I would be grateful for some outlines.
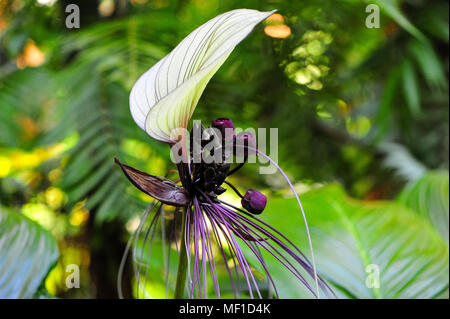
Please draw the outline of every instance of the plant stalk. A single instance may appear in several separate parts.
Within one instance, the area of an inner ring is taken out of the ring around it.
[[[174,296],[174,299],[184,299],[184,294],[186,277],[187,269],[187,251],[185,245],[185,241],[186,219],[186,209],[182,209],[182,231],[179,260],[176,279],[176,284]]]

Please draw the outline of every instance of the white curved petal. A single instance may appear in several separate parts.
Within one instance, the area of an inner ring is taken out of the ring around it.
[[[141,76],[135,84],[130,95],[130,108],[134,121],[153,138],[166,142],[176,142],[170,135],[174,128],[186,128],[201,95],[210,79],[221,66],[237,44],[241,41],[251,32],[255,25],[268,17],[274,12],[263,12],[247,9],[238,9],[220,15],[207,22],[192,32],[171,52]]]
[[[145,120],[149,111],[153,105],[155,105],[157,101],[154,94],[151,92],[146,92],[146,83],[150,82],[152,83],[155,81],[157,73],[159,69],[165,58],[163,58],[141,76],[136,82],[131,91],[130,98],[130,108],[132,116],[137,125],[145,131]]]

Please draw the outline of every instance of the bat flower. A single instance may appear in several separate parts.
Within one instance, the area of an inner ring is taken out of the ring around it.
[[[122,298],[121,284],[126,258],[132,249],[137,282],[137,296],[141,291],[147,294],[147,277],[152,270],[151,253],[157,227],[161,233],[167,297],[170,285],[174,284],[174,298],[206,298],[210,289],[218,299],[228,290],[236,299],[246,295],[252,298],[279,296],[276,284],[262,255],[271,256],[297,279],[291,283],[302,285],[318,298],[320,290],[330,297],[334,293],[317,273],[306,218],[299,199],[290,181],[276,163],[257,148],[255,136],[246,132],[235,134],[233,122],[225,117],[214,120],[209,128],[194,124],[190,134],[184,133],[200,97],[208,82],[230,54],[236,45],[246,37],[255,26],[273,13],[246,9],[238,9],[219,15],[196,29],[166,56],[147,71],[137,80],[130,94],[130,111],[135,122],[153,138],[169,145],[173,155],[181,155],[182,160],[177,161],[177,177],[173,180],[166,177],[153,176],[124,164],[115,159],[127,177],[137,188],[155,199],[143,215],[139,225],[128,243],[119,271],[118,284],[119,294]],[[309,241],[311,260],[306,257],[295,244],[279,231],[256,216],[263,213],[268,199],[256,190],[250,189],[243,194],[226,179],[242,167],[250,153],[263,157],[274,165],[286,180],[296,197],[304,220]],[[224,201],[219,197],[227,190],[233,190],[241,199],[241,208]],[[172,276],[171,253],[175,248],[178,253],[178,265],[176,269],[176,276]],[[242,156],[244,161],[232,168],[230,159]],[[215,161],[206,160],[205,154],[214,156]],[[199,138],[195,139],[197,129]]]

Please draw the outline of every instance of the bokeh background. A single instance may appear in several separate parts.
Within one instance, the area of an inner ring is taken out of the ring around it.
[[[133,188],[113,162],[114,155],[128,164],[155,175],[163,175],[172,167],[167,146],[152,140],[134,124],[129,111],[128,97],[131,87],[139,76],[167,53],[194,28],[220,13],[242,7],[264,10],[278,9],[278,14],[263,23],[237,48],[207,86],[193,117],[208,122],[217,117],[231,117],[237,127],[279,127],[279,163],[295,183],[308,215],[320,273],[342,298],[448,298],[449,160],[449,108],[448,81],[449,59],[449,3],[444,0],[380,0],[376,1],[274,0],[92,0],[78,1],[56,0],[0,0],[0,297],[117,298],[117,271],[127,240],[139,223],[139,217],[152,199]],[[244,167],[232,180],[242,189],[259,188],[270,198],[264,217],[307,251],[304,230],[295,203],[279,175],[258,175],[256,164]],[[269,264],[284,297],[311,297],[270,259]],[[150,266],[154,275],[146,285],[151,297],[166,298],[161,254],[155,253]],[[67,29],[65,7],[70,3],[78,4],[81,11],[81,29]],[[365,21],[369,2],[381,8],[380,28],[366,28]],[[129,264],[122,281],[125,297],[136,297],[136,281]],[[69,264],[80,265],[80,288],[69,289],[66,285]],[[367,283],[367,275],[373,270],[370,265],[378,266],[380,286],[373,288]]]

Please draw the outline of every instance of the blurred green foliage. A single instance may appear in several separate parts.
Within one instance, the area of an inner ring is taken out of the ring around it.
[[[217,117],[231,117],[238,127],[279,127],[279,163],[302,190],[333,182],[341,184],[351,196],[361,199],[356,204],[345,197],[340,186],[328,186],[305,196],[307,212],[315,231],[313,241],[319,253],[319,271],[346,297],[441,297],[448,293],[448,273],[445,281],[441,272],[448,264],[448,157],[449,145],[448,64],[449,22],[447,1],[273,0],[269,1],[201,0],[88,0],[81,1],[4,0],[0,4],[0,204],[8,214],[22,213],[53,233],[59,244],[61,258],[44,285],[51,293],[63,297],[117,297],[115,283],[121,255],[136,220],[150,200],[132,187],[113,163],[113,156],[152,174],[163,175],[171,168],[167,146],[152,140],[134,124],[128,109],[128,94],[135,80],[198,25],[223,12],[242,6],[262,10],[278,9],[281,19],[258,27],[234,52],[211,81],[201,99],[193,117],[207,122]],[[255,167],[247,165],[235,179],[242,189],[259,187],[267,190],[270,202],[285,213],[292,210],[289,199],[276,199],[285,194],[285,186],[276,175],[254,175]],[[358,253],[363,252],[382,266],[382,287],[379,292],[365,288],[363,279],[366,260]],[[68,290],[64,284],[65,266],[73,263],[81,265],[81,289]],[[81,7],[81,29],[65,28],[65,5],[76,2]],[[365,25],[367,3],[376,3],[381,9],[381,28],[368,29]],[[298,229],[289,229],[283,220],[274,221],[275,225],[304,243]],[[409,287],[388,285],[388,280],[406,268],[402,275]],[[335,244],[351,246],[342,250],[354,263],[329,252]],[[425,279],[432,277],[436,287],[426,290],[420,287]],[[285,296],[302,296],[286,284]],[[398,203],[371,203],[373,199],[394,200]],[[358,242],[353,231],[362,232],[365,237]],[[9,230],[1,224],[0,239]],[[0,244],[0,261],[7,247]],[[157,296],[164,297],[164,287],[160,287]],[[130,274],[126,280],[131,287],[133,280]],[[393,269],[386,260],[401,267]],[[413,237],[420,232],[423,242]],[[327,228],[333,220],[336,228]],[[417,258],[409,267],[409,258]],[[403,258],[411,249],[415,253]]]
[[[4,207],[0,207],[0,250],[1,254],[0,263],[0,277],[2,282],[0,288],[0,295],[3,298],[28,298],[37,297],[36,293],[41,287],[43,281],[52,267],[56,264],[58,257],[58,252],[57,243],[50,233],[31,220],[24,216]]]
[[[334,288],[339,298],[448,298],[449,273],[449,253],[448,238],[441,237],[437,229],[433,227],[429,221],[403,205],[388,201],[362,201],[349,198],[337,183],[310,191],[302,196],[303,206],[308,213],[308,222],[311,229],[313,243],[319,271]],[[284,225],[278,229],[289,238],[299,243],[302,250],[307,251],[307,239],[303,230],[304,226],[301,221],[301,216],[296,213],[297,202],[293,199],[278,198],[271,201],[265,214],[266,220],[273,225]],[[284,297],[305,297],[305,291],[293,285],[288,272],[276,263],[271,263],[269,255],[267,258],[271,273],[280,284]],[[446,205],[440,206],[435,213],[440,216],[446,214],[448,226],[448,200]],[[434,189],[426,198],[442,196],[442,189]],[[373,286],[367,285],[371,274],[379,284]],[[448,187],[448,174],[440,174],[440,180],[447,178]],[[291,219],[288,225],[281,221],[287,218]]]

